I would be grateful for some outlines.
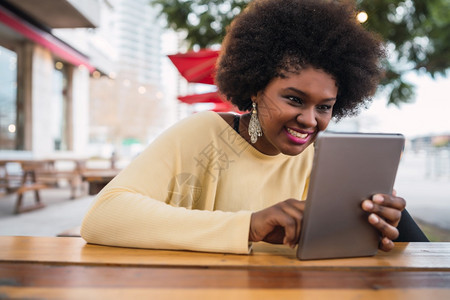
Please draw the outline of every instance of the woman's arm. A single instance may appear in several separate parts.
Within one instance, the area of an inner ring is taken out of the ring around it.
[[[91,243],[115,246],[164,249],[187,250],[213,252],[248,253],[248,225],[250,221],[250,212],[239,212],[235,213],[218,211],[212,211],[192,210],[181,207],[174,207],[167,204],[133,192],[118,188],[113,188],[100,195],[96,202],[84,218],[81,232],[82,236],[87,242]]]
[[[213,211],[217,181],[212,181],[209,175],[195,159],[221,128],[214,124],[218,117],[211,114],[199,113],[175,125],[160,136],[110,182],[100,193],[83,220],[81,234],[88,242],[109,245],[131,247],[239,253],[248,253],[248,238],[251,211],[231,212]],[[195,179],[190,181],[184,178]]]

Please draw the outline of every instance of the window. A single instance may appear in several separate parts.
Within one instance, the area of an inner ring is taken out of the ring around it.
[[[19,124],[18,126],[17,95],[17,54],[9,49],[0,46],[0,150],[16,150],[18,147],[17,135]]]
[[[69,114],[69,103],[68,96],[67,69],[65,65],[61,62],[56,62],[54,71],[53,75],[54,89],[53,91],[54,103],[56,110],[54,117],[54,125],[52,129],[52,133],[54,142],[54,150],[69,150],[68,138],[69,132],[68,124]]]

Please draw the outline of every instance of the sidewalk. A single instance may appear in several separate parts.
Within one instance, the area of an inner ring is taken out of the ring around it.
[[[427,156],[423,153],[413,154],[415,153],[405,153],[402,159],[398,172],[395,187],[398,195],[404,198],[407,202],[407,209],[413,217],[425,222],[450,231],[450,156],[440,160],[435,160]],[[438,175],[436,171],[437,166],[440,170]]]
[[[407,208],[410,213],[422,226],[427,235],[434,235],[434,231],[439,232],[439,241],[450,241],[450,174],[438,177],[432,175],[426,176],[426,157],[419,154],[405,153],[400,166],[395,187],[398,194],[407,200]],[[16,198],[15,194],[0,197],[0,235],[54,236],[66,230],[80,225],[83,217],[93,200],[93,196],[86,196],[70,201],[70,190],[66,189],[49,189],[41,191],[41,198],[46,208],[14,216],[13,211]],[[27,197],[30,202],[32,193]]]
[[[93,200],[93,196],[86,196],[71,200],[69,187],[66,189],[51,189],[41,190],[41,200],[46,206],[45,208],[17,215],[13,213],[16,197],[15,193],[0,198],[0,235],[44,236],[55,236],[62,232],[80,225],[83,217]],[[31,192],[25,200],[32,204],[32,193]]]

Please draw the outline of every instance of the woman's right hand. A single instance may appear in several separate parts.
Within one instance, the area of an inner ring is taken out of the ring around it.
[[[251,216],[249,239],[250,242],[264,241],[269,243],[278,244],[284,244],[294,248],[298,241],[299,240],[305,204],[305,201],[301,201],[294,199],[289,199],[254,213]]]

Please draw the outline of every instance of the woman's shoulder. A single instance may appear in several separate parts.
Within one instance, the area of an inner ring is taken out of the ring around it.
[[[231,113],[221,112],[216,114],[219,116],[227,123],[231,126],[233,126],[234,119],[236,115],[237,114]]]
[[[197,119],[207,120],[205,119],[213,120],[217,121],[219,118],[217,117],[219,117],[226,122],[230,124],[232,123],[236,114],[229,112],[220,112],[209,111],[205,111],[201,112],[198,112],[191,116]]]
[[[199,112],[185,118],[180,121],[173,126],[187,129],[192,128],[197,129],[195,128],[201,127],[205,129],[208,128],[210,129],[216,127],[222,127],[226,123],[232,127],[234,117],[234,113],[217,113],[213,111],[202,111],[204,112]]]
[[[230,118],[229,116],[225,116],[212,111],[202,111],[191,115],[179,121],[171,126],[162,134],[163,136],[175,134],[178,138],[182,139],[183,137],[191,139],[197,136],[208,136],[217,132],[223,130],[224,126],[229,126],[232,121],[229,122]]]
[[[183,149],[183,153],[196,153],[200,151],[199,148],[204,148],[206,144],[219,135],[224,126],[228,126],[222,118],[216,112],[210,111],[202,111],[188,116],[178,121],[158,135],[151,143],[147,149],[157,149],[162,153],[168,153],[169,149]]]

